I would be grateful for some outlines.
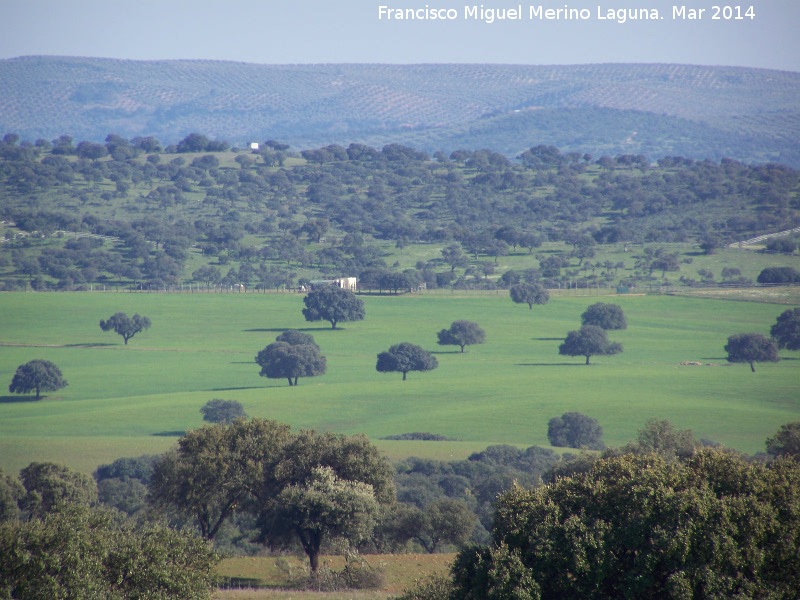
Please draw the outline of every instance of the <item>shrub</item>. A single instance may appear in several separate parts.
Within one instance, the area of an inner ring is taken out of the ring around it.
[[[768,284],[796,283],[800,281],[800,273],[792,267],[769,267],[762,270],[758,276],[757,283]]]
[[[436,575],[416,581],[414,587],[405,589],[401,595],[392,600],[449,600],[453,589],[452,583],[449,578],[443,575]]]

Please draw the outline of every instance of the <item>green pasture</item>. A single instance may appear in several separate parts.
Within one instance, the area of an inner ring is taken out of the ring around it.
[[[697,435],[749,453],[763,450],[765,438],[786,422],[800,419],[800,355],[784,351],[781,363],[758,365],[754,375],[747,365],[728,365],[722,347],[733,332],[767,332],[785,305],[665,296],[561,296],[533,309],[512,303],[506,294],[364,296],[367,319],[332,330],[327,323],[305,323],[301,294],[166,294],[94,293],[0,293],[0,383],[5,391],[18,365],[37,357],[59,365],[70,385],[37,402],[26,396],[0,395],[0,468],[14,472],[34,460],[56,460],[87,472],[116,458],[165,451],[185,429],[203,425],[199,408],[213,397],[240,401],[250,416],[276,419],[295,426],[369,435],[393,460],[414,454],[444,459],[463,458],[489,444],[547,445],[547,420],[568,411],[579,411],[600,420],[607,445],[622,445],[648,418],[665,418]],[[260,377],[253,357],[287,327],[312,333],[328,361],[327,375],[300,380],[298,387]],[[599,300],[620,303],[628,317],[629,329],[608,336],[624,345],[623,355],[593,358],[591,367],[583,365],[584,359],[559,356],[557,347],[569,330],[578,328],[584,307]],[[416,343],[437,353],[439,369],[426,373],[410,373],[405,383],[399,374],[380,374],[375,369],[376,354],[401,341]],[[457,319],[476,320],[487,332],[487,343],[460,354],[457,347],[437,347],[435,333]],[[147,315],[154,325],[124,346],[121,336],[100,330],[98,321],[118,311]],[[461,440],[457,442],[378,441],[382,436],[425,430]],[[680,366],[681,361],[703,362],[703,366]]]

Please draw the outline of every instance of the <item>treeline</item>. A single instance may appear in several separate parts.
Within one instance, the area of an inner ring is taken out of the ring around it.
[[[30,463],[17,478],[0,473],[0,590],[14,598],[62,597],[134,598],[158,590],[174,598],[204,598],[215,581],[210,572],[218,557],[207,544],[213,540],[218,552],[245,554],[271,549],[306,553],[313,577],[320,578],[320,553],[347,549],[363,552],[441,551],[461,547],[449,579],[426,582],[406,598],[559,598],[573,594],[592,595],[602,586],[602,597],[673,597],[675,590],[685,590],[694,598],[731,597],[746,589],[751,597],[795,598],[797,587],[796,555],[800,546],[800,513],[796,500],[800,491],[800,423],[788,423],[766,441],[767,454],[751,458],[718,447],[664,421],[650,420],[629,444],[595,453],[556,455],[549,449],[492,446],[463,460],[449,462],[411,458],[392,466],[365,437],[300,430],[269,420],[242,418],[189,431],[165,455],[123,458],[99,467],[92,478],[52,463]],[[596,440],[601,433],[593,420],[569,413],[551,421],[550,433],[558,437],[566,427]],[[196,537],[173,530],[195,528]]]
[[[461,150],[431,155],[394,143],[379,150],[360,143],[293,152],[287,145],[270,140],[255,151],[238,149],[196,133],[165,149],[156,138],[125,139],[112,133],[103,144],[75,141],[68,137],[30,142],[8,133],[0,144],[0,215],[28,237],[16,236],[9,228],[0,251],[0,268],[7,268],[6,287],[73,289],[94,283],[160,286],[184,283],[274,288],[294,285],[301,278],[357,275],[370,289],[394,291],[416,286],[499,286],[493,274],[499,258],[523,249],[532,254],[544,242],[567,242],[573,250],[541,256],[528,277],[547,279],[553,288],[578,280],[585,283],[620,281],[617,264],[591,261],[599,244],[693,242],[708,251],[732,241],[797,226],[800,219],[800,179],[796,170],[774,164],[751,166],[727,159],[717,163],[668,156],[652,166],[642,155],[601,156],[561,152],[552,146],[533,146],[514,160],[491,150]],[[386,241],[401,249],[408,244],[434,244],[464,253],[423,262],[404,272],[384,260]],[[628,278],[640,279],[674,270],[672,263],[642,262]],[[186,260],[199,249],[207,263],[187,273]],[[48,237],[62,231],[63,244]]]

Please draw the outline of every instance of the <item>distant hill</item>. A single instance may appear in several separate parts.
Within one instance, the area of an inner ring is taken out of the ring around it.
[[[265,65],[215,61],[133,61],[94,58],[25,57],[0,61],[0,133],[14,132],[29,140],[70,134],[77,140],[99,141],[112,132],[128,137],[153,135],[165,143],[174,143],[194,131],[238,145],[275,138],[298,149],[359,142],[378,147],[395,141],[430,151],[488,147],[512,156],[536,144],[552,144],[563,150],[601,155],[644,154],[651,159],[669,155],[718,160],[727,157],[748,162],[779,162],[800,168],[800,73],[757,69],[658,64],[654,65],[613,64],[568,66],[482,65]]]

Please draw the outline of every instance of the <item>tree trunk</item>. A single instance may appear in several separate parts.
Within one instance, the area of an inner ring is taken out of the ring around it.
[[[316,572],[319,566],[319,558],[321,543],[321,535],[317,532],[303,530],[302,528],[296,528],[296,532],[303,548],[309,559],[312,572]]]
[[[290,377],[288,377],[289,386],[292,386],[293,385],[292,378]]]
[[[755,373],[754,363],[752,362],[750,362],[751,372]]]
[[[407,380],[406,379],[406,373],[404,370],[403,375],[403,381]]]
[[[461,345],[461,353],[464,353],[465,349],[465,345]]]
[[[590,363],[590,355],[587,355],[586,359],[586,363],[584,364],[589,365]]]
[[[298,384],[298,377],[295,377],[294,380],[294,386],[297,386]]]

